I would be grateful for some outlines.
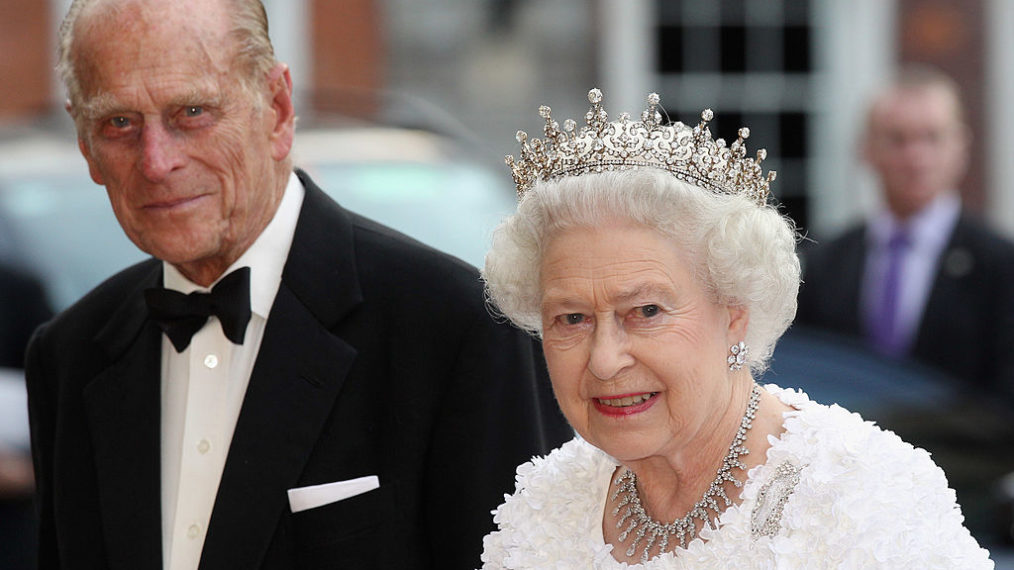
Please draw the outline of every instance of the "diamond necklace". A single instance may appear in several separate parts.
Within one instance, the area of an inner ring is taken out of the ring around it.
[[[612,512],[614,516],[619,514],[622,507],[627,507],[615,526],[618,530],[629,519],[626,529],[617,537],[621,544],[636,529],[633,541],[625,553],[628,557],[633,556],[640,541],[647,537],[641,556],[641,563],[648,561],[651,548],[658,542],[658,554],[665,552],[668,546],[670,536],[677,535],[681,547],[685,548],[689,539],[697,535],[696,524],[699,520],[704,525],[715,527],[708,515],[708,510],[714,511],[716,516],[720,514],[722,508],[717,501],[718,496],[724,500],[725,508],[732,504],[724,489],[725,482],[731,482],[737,487],[742,487],[742,482],[731,474],[734,468],[745,469],[745,464],[739,460],[740,456],[748,454],[748,450],[744,445],[746,435],[752,424],[761,394],[760,386],[754,384],[751,395],[737,433],[714,479],[702,497],[685,516],[670,523],[657,522],[647,514],[642,504],[636,484],[637,478],[633,471],[626,470],[615,483],[616,489],[612,495],[611,503],[622,497]]]

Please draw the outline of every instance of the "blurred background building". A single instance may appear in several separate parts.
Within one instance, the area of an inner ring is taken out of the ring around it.
[[[447,160],[481,163],[488,173],[454,171],[453,179],[494,188],[511,208],[513,187],[502,156],[516,153],[515,131],[541,135],[538,105],[551,105],[554,118],[581,120],[588,107],[585,95],[593,85],[603,89],[607,111],[640,113],[648,91],[658,91],[670,118],[694,125],[705,107],[714,109],[713,134],[733,141],[740,125],[752,128],[748,149],[767,148],[766,167],[779,171],[773,190],[784,208],[811,237],[829,238],[876,204],[875,182],[860,161],[857,144],[869,95],[903,63],[931,63],[960,82],[973,133],[972,162],[960,189],[966,205],[1009,235],[1014,235],[1014,161],[1009,158],[1014,115],[1014,2],[1005,0],[264,0],[278,58],[291,64],[301,131],[336,130],[382,125],[435,132],[453,145],[440,145]],[[0,0],[0,261],[21,251],[44,276],[54,308],[63,308],[100,279],[141,256],[122,235],[75,147],[72,123],[63,111],[64,91],[55,73],[55,34],[70,0]],[[919,395],[928,406],[933,398],[922,379],[894,383],[893,400],[884,397],[882,380],[896,372],[870,373],[867,367],[861,383],[838,382],[834,399],[848,405],[862,389],[869,407]],[[431,145],[412,138],[368,137],[359,132],[347,138],[312,138],[317,149],[341,142],[346,161],[365,162],[373,151],[358,147],[379,139],[388,155],[430,155]],[[401,179],[387,168],[381,172],[404,189],[382,194],[376,213],[349,196],[338,201],[377,217],[385,212],[383,200],[402,199],[405,191],[436,192],[447,183],[432,171],[402,170]],[[423,226],[450,226],[435,210],[450,220],[467,217],[449,209],[467,201],[431,198],[428,213],[408,204],[405,209]],[[830,386],[836,357],[806,347],[800,352],[821,359]],[[9,227],[27,223],[44,227],[22,231],[37,243],[26,255],[28,238],[7,237]],[[377,170],[348,170],[345,164],[335,175],[377,182]],[[813,374],[812,363],[784,356],[780,363],[803,363],[797,375]],[[70,275],[75,258],[90,272],[85,278]],[[991,443],[1012,441],[1003,425]],[[984,447],[981,456],[992,461],[994,452]],[[61,217],[42,215],[61,206]],[[979,417],[969,420],[984,433]]]

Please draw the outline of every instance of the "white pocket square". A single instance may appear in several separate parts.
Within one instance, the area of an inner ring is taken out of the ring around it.
[[[349,498],[379,488],[379,477],[372,475],[355,479],[292,489],[287,491],[291,512],[295,513],[323,506]]]

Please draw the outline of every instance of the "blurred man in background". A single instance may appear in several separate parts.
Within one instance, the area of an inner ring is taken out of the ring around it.
[[[1014,395],[1014,359],[1009,355],[1014,338],[1014,245],[963,211],[957,187],[967,167],[971,133],[965,122],[958,87],[950,78],[929,67],[906,68],[873,98],[867,114],[862,150],[864,159],[879,179],[883,207],[833,241],[818,245],[804,254],[804,273],[796,322],[860,338],[878,353],[897,361],[914,360],[939,371],[952,382],[954,401],[939,408],[947,413],[896,412],[893,417],[871,418],[896,431],[909,442],[928,448],[945,471],[964,509],[968,526],[981,541],[989,542],[1006,533],[997,519],[993,485],[999,477],[1014,467],[1005,459],[1013,442],[1009,418]]]
[[[970,132],[964,119],[957,87],[952,80],[931,68],[908,68],[874,98],[868,113],[862,155],[879,178],[883,208],[836,239],[807,251],[797,322],[863,337],[874,350],[894,358],[908,357],[929,364],[963,382],[971,389],[1014,397],[1014,360],[1008,356],[1014,337],[1014,245],[963,212],[957,186],[967,167]]]

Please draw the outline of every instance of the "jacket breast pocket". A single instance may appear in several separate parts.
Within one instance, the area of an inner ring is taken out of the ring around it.
[[[292,525],[296,560],[299,568],[310,569],[353,569],[391,568],[391,562],[396,561],[391,552],[398,541],[396,529],[404,528],[403,519],[397,508],[395,494],[395,486],[382,484],[379,488],[336,502],[292,514]]]

